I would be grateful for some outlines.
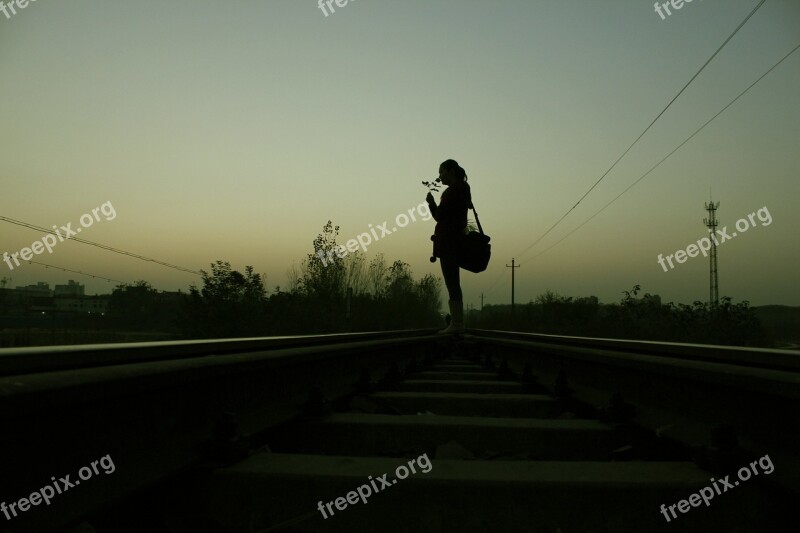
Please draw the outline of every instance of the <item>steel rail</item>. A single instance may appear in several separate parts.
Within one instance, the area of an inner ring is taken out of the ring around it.
[[[224,355],[300,347],[317,346],[394,338],[398,336],[411,337],[432,334],[436,330],[394,330],[396,331],[332,334],[223,339],[101,344],[32,347],[0,349],[0,376],[114,365],[129,363]]]
[[[785,489],[796,490],[800,480],[800,434],[796,416],[800,409],[800,371],[796,363],[799,353],[794,351],[608,339],[587,338],[482,330],[473,330],[473,340],[494,348],[514,371],[521,373],[527,364],[539,383],[554,387],[558,380],[573,399],[609,412],[613,409],[628,411],[631,415],[625,421],[650,430],[661,438],[693,448],[730,446],[764,454],[768,453],[783,465],[782,471],[772,478]],[[732,441],[725,443],[714,442],[720,428],[732,435]]]
[[[716,362],[767,369],[800,371],[800,351],[795,350],[697,344],[639,340],[584,337],[494,330],[471,329],[471,333],[482,339],[517,340],[534,343],[541,343],[541,346],[560,346],[568,349],[581,347],[647,355],[668,357],[687,360]]]
[[[245,446],[248,437],[275,428],[306,413],[315,390],[332,401],[353,394],[357,380],[380,375],[437,350],[450,338],[425,330],[333,335],[14,349],[0,351],[0,500],[7,501],[31,491],[52,476],[75,471],[90,459],[111,454],[118,470],[99,484],[68,493],[48,508],[49,522],[32,527],[58,527],[87,515],[106,503],[128,498],[206,459],[221,434]],[[797,457],[800,441],[795,425],[800,389],[796,351],[588,338],[471,329],[461,341],[506,362],[518,374],[529,364],[541,383],[551,384],[565,374],[574,399],[595,406],[605,406],[613,393],[618,393],[636,409],[631,421],[670,439],[692,445],[708,442],[711,425],[725,423],[735,426],[743,446],[772,454],[779,465],[775,476],[796,481],[800,467]]]
[[[53,476],[73,473],[93,459],[110,455],[117,466],[114,474],[61,495],[43,512],[22,514],[13,524],[22,531],[45,531],[62,527],[92,512],[108,502],[125,499],[212,457],[218,447],[231,445],[231,439],[246,447],[247,438],[302,415],[311,407],[321,408],[324,396],[332,401],[353,392],[354,385],[362,375],[382,376],[395,365],[418,356],[431,337],[423,331],[338,336],[334,338],[249,339],[203,342],[167,343],[145,346],[118,346],[30,349],[27,354],[35,358],[38,351],[47,356],[70,354],[84,365],[97,358],[99,366],[72,368],[66,363],[58,369],[0,377],[0,501],[13,501],[41,486]],[[196,358],[190,355],[194,347],[200,353]]]

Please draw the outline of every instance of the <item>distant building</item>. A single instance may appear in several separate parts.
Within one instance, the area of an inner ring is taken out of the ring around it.
[[[161,304],[172,304],[181,303],[186,294],[181,291],[160,291],[157,296],[157,301]]]
[[[52,304],[53,306],[52,310],[63,312],[68,312],[80,314],[106,314],[111,295],[81,296],[73,297],[69,296],[64,296],[53,298]]]
[[[17,286],[15,290],[24,293],[23,295],[30,296],[40,296],[48,297],[54,295],[49,287],[49,283],[43,282],[37,282],[36,285],[21,286]]]
[[[656,295],[646,294],[642,298],[642,303],[647,303],[656,307],[661,307],[662,304],[660,295],[654,294]]]
[[[55,285],[55,289],[51,290],[48,283],[39,282],[35,285],[18,286],[14,291],[5,289],[0,290],[0,297],[3,305],[0,312],[7,315],[23,316],[32,313],[38,315],[49,315],[53,314],[64,315],[97,314],[106,314],[111,295],[85,296],[85,286],[70,279],[66,285]]]
[[[72,280],[69,280],[67,285],[55,285],[54,296],[58,297],[61,296],[66,296],[79,297],[84,296],[85,286]]]

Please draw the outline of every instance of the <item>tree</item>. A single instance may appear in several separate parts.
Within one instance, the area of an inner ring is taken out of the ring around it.
[[[313,296],[320,299],[330,301],[341,295],[345,273],[344,259],[339,257],[335,252],[337,248],[336,239],[340,226],[333,226],[330,219],[323,228],[323,232],[316,237],[313,242],[314,252],[308,255],[303,264],[299,285],[302,292],[309,296]]]
[[[404,300],[414,295],[413,288],[414,284],[412,275],[408,264],[397,259],[388,270],[383,296],[391,300]]]
[[[294,293],[300,291],[300,281],[302,276],[301,272],[295,264],[292,264],[292,266],[286,270],[289,292]],[[279,292],[279,287],[277,287],[275,292]]]
[[[368,289],[374,297],[380,297],[386,287],[387,273],[386,263],[383,254],[378,254],[370,263],[367,270],[367,278],[366,280]]]
[[[184,328],[191,336],[212,337],[235,337],[262,334],[267,328],[266,298],[267,294],[262,276],[255,273],[252,266],[246,266],[244,274],[232,269],[229,262],[217,261],[211,265],[211,273],[201,270],[203,285],[202,291],[192,284],[186,310]]]
[[[429,273],[423,276],[415,285],[414,290],[421,307],[424,312],[421,318],[423,319],[423,326],[428,320],[430,324],[436,324],[440,321],[441,293],[442,280]]]
[[[359,295],[365,293],[367,289],[366,259],[363,253],[357,251],[346,256],[345,261],[344,289],[351,288],[354,295]]]
[[[113,289],[108,307],[109,318],[119,327],[127,329],[148,329],[154,327],[159,321],[159,317],[163,316],[163,309],[158,300],[158,291],[152,288],[150,284],[142,279],[130,285],[126,284],[119,285]]]
[[[6,290],[4,290],[9,283],[11,282],[11,278],[3,277],[0,280],[0,313],[6,313],[5,303],[7,296]],[[0,325],[0,329],[4,326]]]

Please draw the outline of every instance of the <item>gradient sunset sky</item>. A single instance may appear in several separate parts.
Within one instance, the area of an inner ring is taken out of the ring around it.
[[[510,261],[517,258],[516,301],[524,304],[549,288],[567,296],[595,296],[612,303],[635,284],[667,301],[689,302],[708,299],[708,260],[697,256],[665,273],[656,258],[683,249],[706,234],[704,204],[712,192],[721,222],[732,233],[737,220],[766,206],[773,223],[752,228],[719,246],[720,294],[753,303],[800,305],[798,231],[800,227],[800,51],[796,52],[641,182],[577,232],[541,254],[629,186],[800,42],[800,1],[768,0],[613,171],[541,243],[527,249],[596,182],[757,4],[757,0],[694,0],[662,21],[649,0],[425,0],[354,0],[326,17],[314,0],[36,1],[9,18],[0,13],[0,215],[41,226],[64,225],[110,200],[118,216],[83,230],[81,237],[198,271],[218,259],[266,273],[268,289],[287,286],[287,269],[313,251],[312,241],[329,219],[340,226],[339,243],[403,214],[425,200],[424,179],[436,178],[440,161],[453,157],[466,169],[483,227],[492,237],[493,259],[486,273],[461,273],[466,305],[510,303]],[[160,290],[185,290],[200,277],[67,241],[33,260],[125,281],[144,279]],[[440,269],[429,261],[433,220],[416,222],[370,245],[366,256],[409,262],[416,278]],[[0,277],[12,277],[11,286],[76,279],[87,286],[87,293],[109,293],[115,284],[27,263],[11,270],[0,262]],[[0,221],[0,252],[15,252],[41,238],[42,233]]]

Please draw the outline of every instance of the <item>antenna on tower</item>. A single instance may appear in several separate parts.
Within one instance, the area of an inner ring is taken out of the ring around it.
[[[703,222],[709,230],[711,245],[709,256],[710,262],[710,295],[709,302],[713,307],[717,306],[719,301],[718,286],[717,248],[716,231],[718,223],[716,216],[716,211],[720,205],[719,202],[714,203],[712,198],[711,201],[705,204],[705,208],[708,212],[708,218],[704,218]]]

